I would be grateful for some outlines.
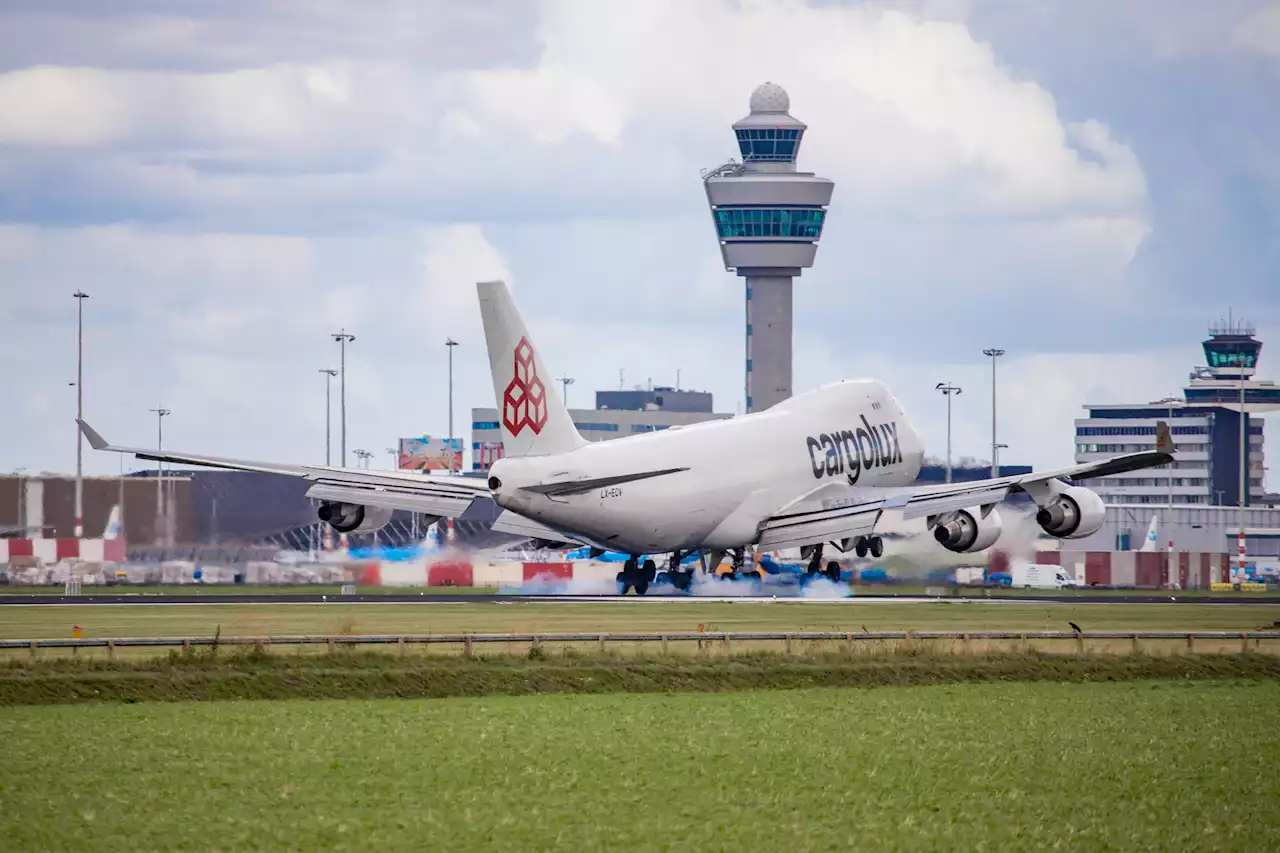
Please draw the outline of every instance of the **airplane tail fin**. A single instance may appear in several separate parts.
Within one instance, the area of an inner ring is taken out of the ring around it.
[[[1153,515],[1147,534],[1146,539],[1141,549],[1143,551],[1157,551],[1159,522],[1159,515]]]
[[[503,456],[539,456],[569,451],[585,445],[585,441],[578,432],[517,311],[506,284],[501,281],[479,282],[477,287],[504,447]]]
[[[116,540],[122,537],[120,521],[120,504],[115,504],[112,509],[105,526],[103,537],[106,540]]]

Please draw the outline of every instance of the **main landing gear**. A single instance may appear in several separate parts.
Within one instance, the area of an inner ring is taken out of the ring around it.
[[[626,562],[623,569],[616,576],[620,595],[625,595],[631,588],[635,589],[637,595],[643,595],[647,593],[649,586],[655,579],[657,573],[655,564],[653,560],[645,560],[641,566],[639,556],[632,556]]]
[[[824,577],[833,582],[839,583],[840,578],[840,568],[837,561],[829,561],[824,571],[822,566],[823,552],[823,544],[817,544],[809,553],[809,561],[807,566],[806,579],[812,580],[820,576]]]
[[[883,540],[880,536],[876,535],[870,536],[860,536],[855,539],[854,549],[858,558],[865,558],[869,554],[874,559],[878,559],[883,556],[884,550]]]
[[[657,574],[655,580],[658,585],[669,584],[681,591],[687,591],[691,588],[694,574],[693,569],[687,570],[682,569],[682,561],[691,555],[693,551],[676,551],[670,556],[667,569]]]

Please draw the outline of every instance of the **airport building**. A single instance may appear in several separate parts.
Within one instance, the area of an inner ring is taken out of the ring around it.
[[[591,441],[605,440],[712,420],[729,418],[733,415],[713,412],[711,393],[666,387],[641,388],[596,391],[596,407],[592,409],[569,409],[572,420],[583,437]],[[485,472],[503,455],[500,417],[496,407],[472,408],[472,472]]]
[[[1085,404],[1088,415],[1075,421],[1076,462],[1087,462],[1154,448],[1157,421],[1169,421],[1179,458],[1172,466],[1099,478],[1091,484],[1108,505],[1138,507],[1157,505],[1194,507],[1258,505],[1264,495],[1264,423],[1259,414],[1280,409],[1280,385],[1254,378],[1262,343],[1255,338],[1252,326],[1237,321],[1213,325],[1202,345],[1207,365],[1194,368],[1181,397],[1172,397],[1152,402],[1115,405]],[[1242,491],[1242,425],[1248,419],[1247,453],[1248,487]]]
[[[797,170],[796,159],[807,126],[789,114],[789,97],[783,88],[768,81],[751,93],[750,114],[733,125],[743,162],[731,161],[703,173],[704,186],[725,267],[745,279],[746,318],[745,399],[747,413],[764,410],[792,395],[793,279],[813,264],[834,185],[831,180]]]
[[[1088,482],[1108,504],[1104,524],[1094,535],[1070,542],[1070,547],[1090,551],[1128,551],[1141,549],[1153,518],[1158,519],[1157,550],[1180,553],[1234,554],[1241,523],[1246,534],[1246,564],[1270,564],[1280,558],[1280,512],[1264,489],[1264,413],[1280,409],[1280,385],[1255,378],[1262,344],[1249,324],[1237,320],[1213,325],[1202,344],[1206,365],[1194,367],[1182,395],[1144,403],[1112,405],[1086,404],[1087,417],[1075,420],[1076,460],[1082,462],[1153,449],[1157,421],[1169,422],[1179,457],[1174,465],[1099,478]],[[1241,489],[1242,447],[1247,447],[1248,488]],[[1247,443],[1240,440],[1247,418]]]

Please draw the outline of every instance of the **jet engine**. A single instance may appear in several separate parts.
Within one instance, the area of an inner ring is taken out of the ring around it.
[[[1066,489],[1057,494],[1052,501],[1039,509],[1036,516],[1037,522],[1047,534],[1060,538],[1081,538],[1091,535],[1101,527],[1105,516],[1105,508],[1102,500],[1096,493],[1086,488],[1075,486]]]
[[[319,519],[328,524],[335,530],[343,534],[358,533],[371,533],[384,527],[392,519],[393,509],[373,507],[358,504],[326,501],[321,503],[318,512]]]
[[[984,516],[976,510],[961,510],[946,514],[934,528],[935,539],[944,547],[952,552],[961,553],[977,552],[993,545],[1002,533],[1002,519],[994,507]]]

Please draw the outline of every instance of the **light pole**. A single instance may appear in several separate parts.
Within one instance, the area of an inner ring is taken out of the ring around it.
[[[949,383],[938,383],[935,389],[942,392],[946,396],[947,406],[947,433],[946,470],[945,483],[952,483],[952,462],[951,431],[952,427],[951,408],[951,396],[962,393],[962,389]]]
[[[367,470],[369,466],[368,463],[368,459],[374,455],[370,452],[362,449],[354,449],[353,454],[363,463],[363,467]],[[360,463],[356,466],[359,467]]]
[[[83,418],[83,302],[89,295],[77,289],[73,296],[77,301],[77,423],[76,474],[74,520],[74,535],[77,539],[83,537],[83,491],[82,450],[83,437],[78,425]]]
[[[320,369],[319,371],[326,376],[325,382],[326,396],[326,420],[325,433],[326,449],[325,466],[331,466],[331,410],[330,401],[331,397],[330,390],[332,377],[338,374],[338,370],[328,369]]]
[[[1237,541],[1238,549],[1237,572],[1234,583],[1243,583],[1245,572],[1246,543],[1245,524],[1245,508],[1248,495],[1248,470],[1249,450],[1247,429],[1249,416],[1245,404],[1245,373],[1241,368],[1240,379],[1240,427],[1241,459],[1240,488],[1238,506],[1238,534]]]
[[[993,479],[999,477],[997,434],[997,403],[996,380],[996,359],[1006,353],[1003,349],[989,348],[982,353],[992,359],[992,475]]]
[[[564,376],[557,378],[556,381],[562,384],[562,397],[565,405],[567,408],[567,390],[568,386],[574,384],[575,379],[565,374]]]
[[[386,448],[386,452],[391,456],[392,462],[391,470],[398,470],[399,467],[398,462],[398,451],[394,448]]]
[[[340,343],[340,377],[341,441],[341,467],[346,468],[346,421],[345,398],[345,347],[348,342],[354,342],[355,337],[347,333],[343,329],[338,333],[331,334],[332,338]]]
[[[163,544],[163,536],[161,528],[165,518],[163,486],[163,462],[157,459],[157,503],[156,532],[157,544]],[[149,410],[157,414],[158,434],[157,451],[163,451],[163,418],[172,412],[162,407]]]
[[[454,474],[452,459],[454,432],[453,409],[453,350],[459,343],[448,336],[445,343],[448,353],[448,421],[450,462],[449,471]]]

